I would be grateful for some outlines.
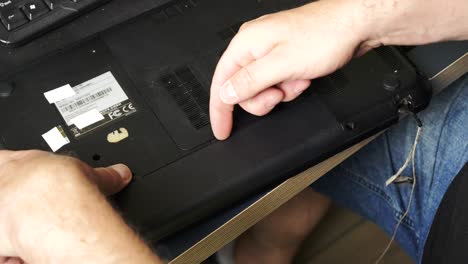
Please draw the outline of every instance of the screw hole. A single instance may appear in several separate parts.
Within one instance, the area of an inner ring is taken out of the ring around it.
[[[94,154],[92,157],[93,160],[95,161],[99,161],[101,158],[102,157],[98,154]]]

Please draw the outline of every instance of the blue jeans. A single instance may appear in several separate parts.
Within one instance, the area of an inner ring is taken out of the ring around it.
[[[442,199],[450,184],[461,169],[468,160],[468,75],[465,76],[438,95],[434,97],[429,107],[418,115],[423,123],[423,129],[419,143],[416,150],[415,165],[417,181],[412,206],[410,211],[397,232],[396,241],[419,263],[422,258],[425,243],[434,217]],[[407,118],[378,138],[313,185],[313,188],[331,198],[335,202],[356,212],[381,226],[387,233],[391,234],[407,207],[412,186],[410,182],[386,187],[385,182],[391,176],[403,165],[412,147],[417,129],[416,122],[411,118]],[[402,175],[412,176],[411,164]]]

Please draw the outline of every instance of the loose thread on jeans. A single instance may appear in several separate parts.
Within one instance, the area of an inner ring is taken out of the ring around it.
[[[409,198],[407,207],[403,215],[402,215],[394,229],[393,233],[389,242],[384,250],[375,262],[377,264],[381,262],[384,257],[390,249],[396,237],[397,231],[398,233],[399,228],[409,213],[412,203],[417,182],[416,175],[415,162],[415,158],[416,148],[419,142],[420,136],[422,132],[422,123],[420,119],[414,113],[413,116],[417,123],[418,127],[414,143],[406,160],[403,166],[399,169],[397,173],[391,177],[386,182],[387,186],[392,183],[401,176],[401,175],[411,162],[412,166],[412,170],[413,184]]]
[[[410,162],[412,162],[414,155],[413,155],[416,150],[416,147],[419,142],[420,135],[423,127],[418,125],[418,128],[414,143],[406,160],[404,164],[397,172],[397,173],[390,177],[386,182],[386,186],[388,186],[393,183],[397,180],[408,166],[409,166]]]

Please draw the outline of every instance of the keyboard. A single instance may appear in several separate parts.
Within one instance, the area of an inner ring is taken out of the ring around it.
[[[69,20],[81,15],[85,12],[102,4],[111,0],[0,0],[0,44],[12,47],[24,44],[38,36],[54,28],[62,25]]]

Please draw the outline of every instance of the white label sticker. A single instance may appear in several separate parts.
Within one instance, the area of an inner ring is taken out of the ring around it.
[[[72,87],[68,84],[63,86],[45,93],[44,94],[44,95],[50,104],[52,104],[73,96],[77,94],[76,93]]]
[[[72,88],[76,94],[72,97],[60,101],[55,103],[56,106],[69,128],[71,132],[76,138],[89,132],[103,125],[134,113],[137,111],[132,103],[114,76],[110,71],[103,74]]]
[[[71,120],[70,122],[75,125],[78,129],[82,129],[100,121],[104,119],[104,117],[97,109],[93,109],[93,110],[87,112],[83,114],[72,119]]]
[[[55,127],[46,133],[42,135],[43,138],[49,146],[54,153],[64,146],[70,143],[70,141],[66,135],[60,125],[59,127]]]
[[[90,111],[94,109],[101,111],[127,100],[127,96],[110,71],[76,86],[72,88],[76,93],[74,97],[55,103],[58,109],[68,126],[72,125],[72,119]]]

